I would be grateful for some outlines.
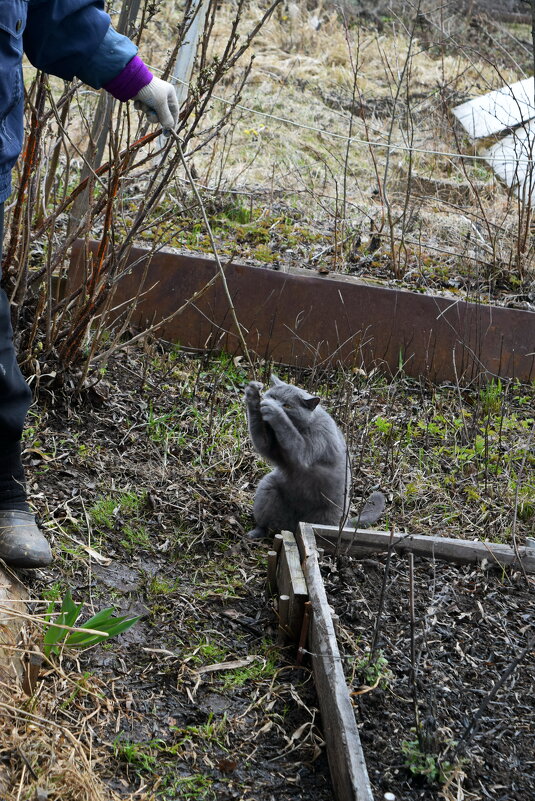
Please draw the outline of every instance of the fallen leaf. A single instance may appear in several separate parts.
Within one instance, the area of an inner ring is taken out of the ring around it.
[[[232,773],[236,769],[237,765],[237,761],[232,759],[222,758],[217,764],[220,771],[224,773]]]
[[[289,739],[290,743],[300,739],[305,731],[309,728],[310,724],[306,722],[299,727],[294,731]]]
[[[237,669],[250,665],[258,657],[254,656],[250,656],[243,659],[230,661],[203,666],[196,671],[199,674],[228,670]]]

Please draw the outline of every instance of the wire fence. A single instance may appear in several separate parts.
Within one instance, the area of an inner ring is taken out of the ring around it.
[[[211,98],[218,102],[260,118],[270,120],[296,128],[309,131],[354,145],[360,145],[395,152],[401,152],[455,159],[468,159],[490,163],[494,162],[521,163],[533,164],[535,159],[520,155],[517,157],[504,160],[504,156],[494,156],[490,154],[464,153],[452,151],[445,151],[406,145],[399,143],[375,141],[367,138],[346,135],[328,129],[310,125],[294,120],[250,107],[241,103],[236,103],[214,93]],[[181,81],[171,77],[171,82],[178,83],[190,88],[191,82]],[[340,111],[336,113],[346,121],[349,127],[351,121],[351,117],[343,115]],[[154,73],[163,72],[151,64],[150,68]],[[529,119],[535,119],[535,107],[533,117]],[[530,121],[524,119],[524,124]],[[535,131],[533,135],[535,143]]]

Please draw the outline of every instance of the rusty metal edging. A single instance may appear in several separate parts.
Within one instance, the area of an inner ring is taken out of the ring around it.
[[[434,382],[457,381],[465,384],[482,375],[529,381],[535,379],[535,312],[491,306],[373,285],[357,278],[336,274],[321,276],[306,269],[293,269],[288,272],[241,264],[229,264],[224,270],[238,320],[244,329],[247,346],[256,355],[280,363],[299,366],[357,366],[369,370],[375,367],[394,373],[401,367],[409,376],[425,376]],[[155,253],[132,247],[125,264],[128,269],[117,283],[113,304],[124,314],[130,300],[142,292],[130,324],[142,328],[165,319],[211,280],[218,270],[213,259],[163,252]],[[157,335],[192,349],[211,349],[239,353],[240,347],[220,278],[200,298],[160,328]],[[99,244],[76,242],[73,248],[68,282],[70,291],[85,282],[88,260]]]

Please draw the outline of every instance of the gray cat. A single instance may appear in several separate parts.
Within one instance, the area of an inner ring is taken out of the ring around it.
[[[256,527],[246,535],[253,540],[268,536],[269,530],[286,530],[294,532],[300,521],[338,526],[342,518],[346,518],[350,501],[351,475],[348,452],[344,437],[332,418],[320,405],[320,399],[297,387],[285,383],[272,374],[270,389],[261,397],[262,384],[255,381],[249,383],[245,390],[248,423],[251,440],[257,452],[276,468],[260,480],[254,500],[254,515]],[[381,492],[373,492],[358,520],[350,521],[363,527],[373,524],[384,511],[385,499]]]

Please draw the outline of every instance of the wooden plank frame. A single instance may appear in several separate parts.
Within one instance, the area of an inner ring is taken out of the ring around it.
[[[344,528],[341,533],[338,527],[332,526],[314,525],[312,528],[319,545],[329,552],[334,552],[339,538],[341,552],[359,557],[388,551],[391,541],[395,551],[399,553],[409,552],[430,558],[442,559],[460,564],[479,563],[488,567],[493,565],[523,569],[528,573],[535,573],[535,550],[529,541],[527,546],[520,546],[516,549],[507,545],[477,540],[464,540],[453,538],[425,535],[386,532],[367,529],[358,529]]]
[[[302,644],[308,627],[308,647],[322,720],[322,724],[335,801],[374,801],[354,711],[344,674],[336,636],[334,615],[328,601],[319,566],[319,551],[333,552],[339,543],[343,552],[358,556],[387,551],[391,546],[398,552],[409,552],[459,563],[483,563],[517,567],[535,574],[535,539],[528,539],[526,545],[515,549],[505,545],[478,541],[348,528],[341,530],[337,527],[301,523],[295,536],[286,531],[277,536],[269,562],[270,583],[275,577],[279,595],[279,632],[289,635]],[[305,604],[311,614],[307,624],[291,623],[291,599],[296,590],[299,597],[300,621]],[[299,663],[304,649],[300,647],[298,657]],[[301,574],[307,584],[303,589]]]
[[[353,708],[343,670],[332,617],[319,567],[318,556],[313,528],[309,524],[301,523],[296,536],[312,608],[308,644],[322,720],[322,724],[334,793],[336,801],[374,801]]]

